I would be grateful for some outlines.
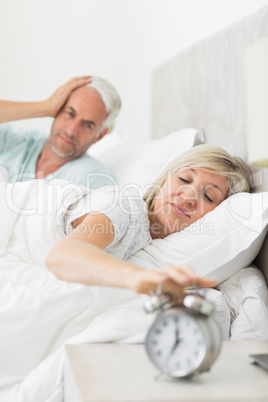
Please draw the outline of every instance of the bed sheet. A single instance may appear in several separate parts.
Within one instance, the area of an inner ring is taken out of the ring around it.
[[[242,269],[219,286],[218,288],[224,296],[228,306],[231,315],[230,340],[268,340],[268,294],[266,281],[261,271],[256,266],[252,265]]]
[[[141,314],[141,319],[135,319],[131,313],[131,309],[127,308],[128,313],[124,315],[124,321],[117,321],[115,317],[109,319],[103,328],[100,317],[105,312],[110,311],[110,318],[113,314],[113,309],[120,306],[120,311],[123,311],[128,301],[137,299],[138,295],[124,290],[109,288],[91,287],[69,284],[59,281],[41,267],[26,264],[13,261],[8,264],[0,265],[1,274],[0,295],[0,321],[1,325],[0,342],[0,400],[11,391],[6,400],[15,401],[46,401],[51,393],[51,383],[58,379],[62,380],[62,373],[61,356],[65,342],[95,341],[111,341],[126,340],[135,336],[137,332],[145,331],[143,318],[147,320],[151,318],[144,315],[142,308],[136,308],[137,315]],[[85,335],[83,334],[85,330],[90,331]]]

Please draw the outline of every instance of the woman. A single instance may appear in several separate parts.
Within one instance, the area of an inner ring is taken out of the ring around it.
[[[163,284],[164,291],[174,296],[184,292],[185,287],[193,286],[210,287],[216,285],[215,281],[196,277],[192,269],[187,266],[173,267],[165,267],[161,270],[153,269],[149,271],[125,261],[131,254],[149,244],[153,239],[162,238],[172,233],[180,231],[187,227],[213,209],[233,193],[250,191],[250,172],[246,165],[240,158],[232,157],[222,149],[206,145],[201,145],[184,153],[170,164],[146,192],[142,199],[135,189],[122,189],[115,187],[108,187],[97,190],[87,195],[89,203],[82,212],[80,206],[76,205],[70,213],[68,222],[69,232],[65,238],[56,244],[47,257],[46,262],[47,267],[59,278],[66,281],[81,283],[87,285],[97,285],[118,287],[130,289],[140,293],[147,293],[159,284]]]

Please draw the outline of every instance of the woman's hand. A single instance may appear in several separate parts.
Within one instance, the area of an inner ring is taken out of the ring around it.
[[[66,102],[69,97],[74,90],[82,86],[89,84],[91,80],[91,76],[85,76],[81,77],[76,77],[71,79],[66,83],[59,87],[44,103],[47,110],[47,115],[54,118]]]
[[[174,297],[185,294],[185,288],[194,287],[213,287],[217,285],[217,282],[214,280],[203,278],[197,277],[193,270],[187,265],[183,265],[178,267],[165,267],[165,268],[140,271],[137,271],[132,278],[130,286],[132,290],[138,293],[142,293],[149,294],[151,290],[156,291],[157,285],[161,284],[163,285],[162,292],[168,294]]]

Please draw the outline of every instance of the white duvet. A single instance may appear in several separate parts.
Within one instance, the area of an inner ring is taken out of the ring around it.
[[[62,282],[56,279],[44,266],[44,259],[51,247],[64,236],[63,222],[68,206],[83,196],[88,190],[73,184],[58,181],[47,186],[41,179],[32,182],[8,184],[0,183],[0,212],[2,225],[0,235],[0,401],[11,402],[42,402],[49,401],[58,402],[62,400],[62,391],[64,344],[86,342],[142,342],[153,317],[145,314],[142,307],[143,298],[131,292],[112,288],[90,287]],[[210,289],[207,297],[217,301],[216,316],[222,327],[223,337],[227,338],[229,329],[229,312],[224,300],[216,290]]]
[[[0,184],[1,197],[0,204],[2,227],[0,235],[0,324],[0,401],[6,395],[6,400],[45,401],[50,395],[51,389],[45,381],[47,371],[39,369],[34,373],[39,364],[46,358],[54,353],[67,341],[71,341],[74,336],[81,333],[93,322],[95,318],[115,306],[121,306],[129,300],[137,298],[134,293],[117,289],[93,287],[65,283],[56,279],[44,266],[44,258],[55,242],[64,236],[63,219],[69,205],[81,198],[87,190],[82,187],[63,182],[47,185],[41,180],[24,183]],[[94,335],[92,340],[116,340],[127,339],[136,333],[135,325],[130,326],[130,335],[115,322],[110,329]],[[33,382],[38,392],[35,396],[23,396],[25,385],[21,382],[31,373],[26,382],[28,390],[33,393],[32,386],[28,386],[31,376],[35,377]],[[40,390],[40,383],[44,389],[44,396]],[[48,378],[55,379],[51,371]]]

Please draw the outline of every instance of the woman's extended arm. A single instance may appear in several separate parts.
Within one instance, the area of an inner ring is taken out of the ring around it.
[[[55,117],[61,108],[65,103],[73,90],[90,82],[90,77],[78,77],[70,80],[66,83],[58,88],[47,100],[38,102],[16,102],[0,100],[0,123],[8,122],[17,120],[24,119],[39,117]]]
[[[148,293],[151,289],[155,290],[158,283],[163,283],[165,292],[176,295],[183,292],[184,287],[196,284],[200,286],[208,287],[215,286],[215,281],[199,278],[198,279],[194,273],[188,266],[183,266],[175,268],[171,267],[162,268],[162,270],[154,269],[148,271],[140,267],[125,261],[120,260],[108,254],[103,250],[114,240],[114,231],[110,221],[105,214],[90,213],[86,217],[67,237],[57,243],[47,257],[46,264],[49,270],[61,280],[80,283],[87,285],[94,285],[118,287],[132,290],[138,293]],[[105,227],[105,231],[100,229]]]

